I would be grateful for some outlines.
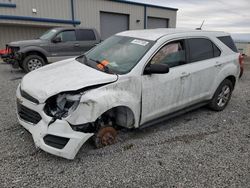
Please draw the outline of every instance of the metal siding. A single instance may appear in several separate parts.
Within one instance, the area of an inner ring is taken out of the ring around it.
[[[1,7],[1,11],[0,14],[3,15],[23,16],[41,18],[61,19],[70,20],[72,19],[71,10],[71,5],[69,0],[12,0],[11,3],[16,4],[16,8],[7,8]],[[11,21],[11,23],[28,24],[34,24],[34,22],[30,21]],[[38,23],[38,25],[52,25],[52,24],[44,23]],[[32,12],[33,7],[37,9],[37,13],[32,13]],[[9,23],[10,21],[8,20],[4,20],[6,21],[0,21],[2,22]],[[64,25],[62,24],[53,24],[54,25]]]
[[[176,26],[176,20],[177,12],[175,11],[169,10],[158,8],[147,7],[147,16],[149,17],[164,18],[169,19],[169,28],[175,28]]]
[[[33,39],[38,37],[43,33],[49,29],[50,28],[42,27],[38,27],[20,26],[2,25],[0,25],[0,49],[5,48],[5,45],[10,42],[20,40]]]
[[[129,14],[129,29],[133,30],[138,29],[144,29],[144,10],[145,6],[141,5],[137,5],[122,3],[117,2],[108,0],[74,0],[75,19],[81,21],[81,26],[86,27],[91,27],[96,28],[100,33],[100,12],[110,12],[124,14]],[[27,16],[27,17],[44,18],[72,20],[71,0],[12,0],[11,3],[16,4],[16,8],[0,7],[0,15]],[[67,24],[50,23],[29,21],[13,20],[6,20],[2,19],[0,22],[0,46],[4,46],[7,42],[16,40],[32,38],[34,36],[41,33],[41,31],[45,31],[49,27],[68,26],[72,25]],[[176,27],[176,17],[177,11],[159,8],[147,7],[147,16],[163,18],[169,18],[169,27]],[[32,13],[32,8],[37,8],[37,14]],[[8,1],[6,0],[0,0],[0,2],[5,3]]]
[[[103,40],[115,34],[129,29],[129,15],[125,14],[118,14],[103,12],[101,12],[100,15],[101,29],[100,27],[101,33],[102,40]]]
[[[133,5],[122,3],[105,0],[75,0],[75,14],[77,19],[81,20],[81,26],[89,27],[93,27],[96,28],[100,33],[100,13],[101,11],[105,12],[109,12],[125,14],[129,14],[129,29],[143,29],[144,27],[144,7],[142,6],[137,5]],[[136,20],[140,20],[139,24],[138,22],[137,24]]]

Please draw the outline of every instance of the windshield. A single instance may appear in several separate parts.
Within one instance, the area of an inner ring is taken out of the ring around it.
[[[52,29],[50,30],[49,30],[42,35],[39,39],[43,40],[47,40],[52,38],[57,31],[56,29]]]
[[[104,41],[94,49],[90,51],[86,54],[86,58],[92,61],[81,61],[81,62],[94,68],[100,70],[108,70],[107,72],[118,74],[124,74],[129,72],[139,61],[143,56],[150,48],[154,42],[152,41],[145,40],[128,37],[120,36],[112,36]],[[90,64],[89,62],[94,62],[94,65]]]

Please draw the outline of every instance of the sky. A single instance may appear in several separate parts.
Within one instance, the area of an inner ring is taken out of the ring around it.
[[[203,20],[205,20],[203,28],[205,30],[211,30],[224,31],[232,33],[250,33],[250,0],[238,0],[234,1],[230,0],[128,0],[133,1],[164,6],[171,7],[179,9],[177,13],[177,28],[196,28],[200,26]]]

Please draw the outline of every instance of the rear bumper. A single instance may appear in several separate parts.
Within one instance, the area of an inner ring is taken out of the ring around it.
[[[53,124],[48,125],[52,118],[46,115],[43,111],[44,104],[40,104],[38,105],[31,102],[27,100],[21,96],[18,87],[17,92],[17,97],[18,101],[22,103],[21,105],[37,113],[41,116],[41,120],[36,124],[30,122],[21,118],[25,116],[20,116],[20,112],[17,112],[17,115],[19,123],[32,134],[33,139],[36,146],[47,152],[52,154],[58,156],[68,159],[73,159],[78,152],[81,147],[93,134],[91,133],[85,133],[74,131],[66,120],[56,120]]]

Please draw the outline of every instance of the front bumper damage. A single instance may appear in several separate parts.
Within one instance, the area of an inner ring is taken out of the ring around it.
[[[20,63],[22,59],[23,55],[19,50],[21,48],[17,47],[14,47],[6,45],[6,51],[10,52],[2,55],[1,56],[1,57],[4,62],[9,64],[12,65],[13,68],[18,68],[20,67]]]
[[[25,98],[21,97],[20,90],[18,87],[17,92],[17,104],[18,108],[17,113],[18,119],[20,124],[31,133],[34,141],[35,145],[45,151],[54,155],[62,157],[68,159],[73,159],[78,152],[81,147],[94,133],[86,133],[74,131],[66,120],[60,120],[58,119],[49,125],[52,119],[52,118],[45,114],[43,110],[45,104],[37,104],[33,103]]]

